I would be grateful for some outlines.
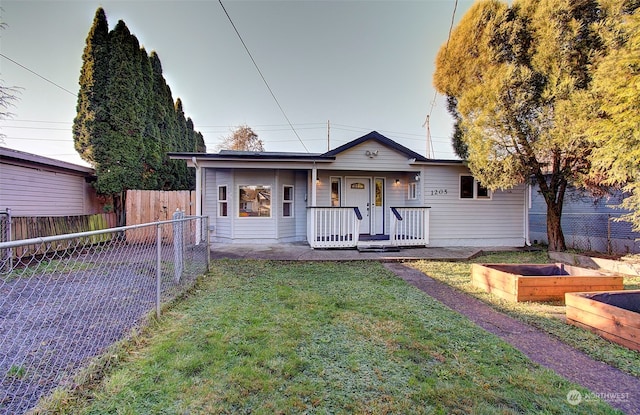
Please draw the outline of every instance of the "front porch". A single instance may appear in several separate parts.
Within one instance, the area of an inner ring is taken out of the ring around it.
[[[360,232],[363,216],[358,207],[309,207],[307,217],[307,241],[312,248],[371,248],[425,246],[429,245],[429,207],[391,207],[389,216],[391,220],[388,234],[361,234]]]

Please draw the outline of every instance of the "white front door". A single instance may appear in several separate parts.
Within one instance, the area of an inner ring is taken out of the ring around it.
[[[346,178],[346,190],[345,195],[346,201],[345,206],[358,207],[362,215],[362,220],[360,226],[360,234],[370,234],[370,215],[371,203],[370,182],[370,178]]]

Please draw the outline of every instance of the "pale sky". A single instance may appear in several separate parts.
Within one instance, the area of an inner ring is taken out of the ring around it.
[[[374,130],[423,155],[427,155],[427,130],[423,125],[428,114],[434,158],[445,159],[455,158],[450,142],[452,122],[446,110],[444,96],[436,95],[432,85],[435,56],[447,39],[455,4],[455,0],[377,1],[262,1],[222,0],[225,7],[274,94],[310,153],[325,152]],[[157,51],[174,100],[181,97],[186,115],[192,118],[196,130],[202,133],[209,151],[236,126],[247,123],[263,141],[267,151],[305,151],[264,83],[217,0],[184,1],[154,0],[88,0],[66,1],[0,0],[1,19],[7,26],[0,35],[0,77],[4,85],[22,88],[10,119],[0,122],[0,133],[4,134],[2,146],[84,165],[74,149],[71,128],[76,112],[78,82],[86,38],[98,7],[104,7],[110,30],[122,19],[148,52]],[[474,1],[459,0],[455,14],[456,24]]]

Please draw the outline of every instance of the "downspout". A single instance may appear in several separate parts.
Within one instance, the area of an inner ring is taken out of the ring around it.
[[[202,216],[202,185],[201,170],[194,155],[191,160],[193,164],[196,169],[195,173],[196,181],[196,195],[195,200],[196,204],[195,209],[195,216]],[[201,230],[202,226],[196,226],[196,245],[202,240]]]

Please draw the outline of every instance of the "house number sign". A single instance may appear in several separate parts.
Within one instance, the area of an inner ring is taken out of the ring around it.
[[[356,182],[351,184],[351,189],[365,189],[365,185],[362,183]]]
[[[436,196],[447,195],[447,189],[435,189],[430,191],[431,196]]]

